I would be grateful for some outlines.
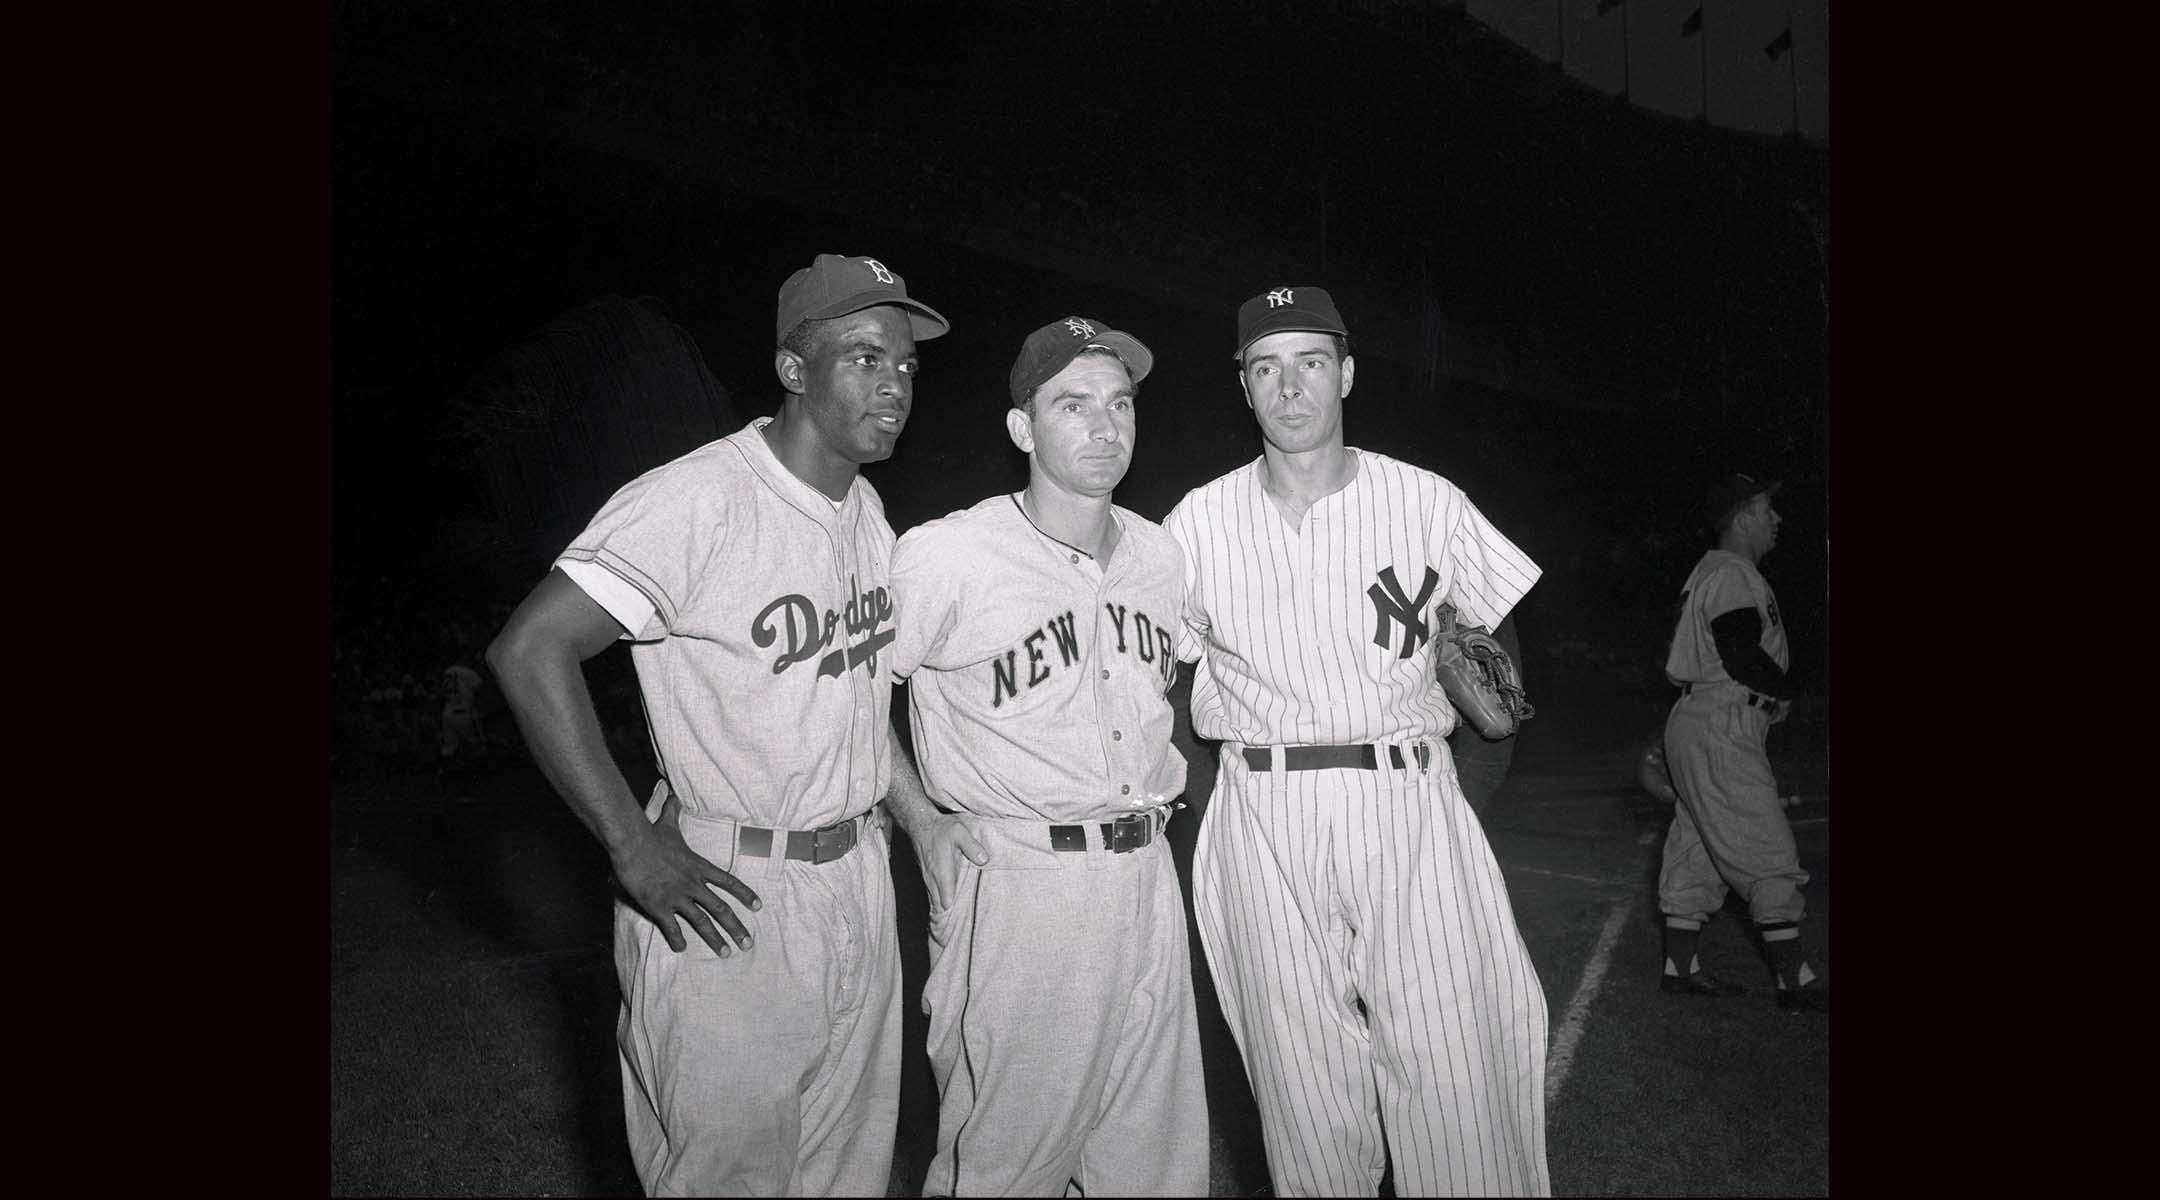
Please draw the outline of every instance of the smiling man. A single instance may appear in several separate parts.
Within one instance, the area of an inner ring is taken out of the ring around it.
[[[928,1194],[997,1195],[1177,1196],[1208,1192],[1208,1122],[1181,892],[1164,829],[1185,782],[1185,759],[1171,744],[1174,625],[1180,608],[1181,556],[1160,527],[1112,502],[1136,446],[1136,393],[1153,357],[1135,337],[1073,315],[1030,334],[1010,372],[1006,432],[1030,462],[1028,486],[908,531],[897,543],[893,582],[899,622],[891,669],[908,680],[915,754],[929,797],[910,794],[904,768],[890,804],[916,846],[930,899],[932,969],[924,987],[929,1055],[941,1097],[937,1151],[923,1184]]]
[[[614,954],[623,1000],[618,1031],[629,1145],[642,1186],[651,1195],[883,1195],[889,1183],[901,1072],[898,970],[887,840],[874,808],[890,782],[890,565],[895,540],[878,495],[857,468],[890,456],[912,406],[918,343],[949,327],[878,259],[822,254],[779,292],[774,371],[785,393],[778,413],[644,474],[615,493],[508,621],[487,654],[538,765],[607,851],[623,896],[615,906]],[[629,639],[662,781],[642,809],[607,747],[583,675],[584,660]]]
[[[1187,602],[1176,638],[1180,659],[1198,662],[1191,698],[1194,732],[1222,742],[1216,786],[1201,825],[1193,867],[1194,906],[1216,988],[1255,1093],[1277,1195],[1374,1195],[1391,1157],[1396,1195],[1549,1195],[1543,1091],[1548,1009],[1487,841],[1465,799],[1445,737],[1458,717],[1435,678],[1432,637],[1438,605],[1450,601],[1466,622],[1496,628],[1541,573],[1452,483],[1424,469],[1344,444],[1343,405],[1357,376],[1346,327],[1323,288],[1282,285],[1250,299],[1238,311],[1239,385],[1264,437],[1262,457],[1187,494],[1164,523],[1186,558]]]

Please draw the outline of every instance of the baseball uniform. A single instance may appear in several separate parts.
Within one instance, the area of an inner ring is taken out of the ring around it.
[[[1313,503],[1293,531],[1265,493],[1257,460],[1187,494],[1164,524],[1185,555],[1189,590],[1178,655],[1198,663],[1191,699],[1195,732],[1223,741],[1217,783],[1198,836],[1193,883],[1203,946],[1258,1102],[1277,1194],[1374,1195],[1391,1151],[1398,1195],[1549,1195],[1543,1112],[1548,1008],[1489,846],[1461,791],[1445,740],[1457,716],[1434,680],[1431,635],[1436,605],[1451,600],[1464,621],[1495,628],[1541,572],[1445,478],[1380,454],[1350,449],[1357,470],[1346,487]]]
[[[872,808],[888,787],[892,533],[875,489],[858,476],[838,505],[790,473],[766,445],[764,419],[639,477],[616,493],[556,564],[625,626],[663,779],[646,810],[656,818],[669,788],[680,799],[682,837],[694,851],[753,887],[763,909],[742,913],[756,944],[724,959],[697,937],[675,953],[653,922],[621,900],[614,909],[615,962],[624,999],[618,1029],[629,1141],[639,1177],[648,1194],[882,1195],[888,1187],[900,1077],[898,962],[886,839]]]
[[[1700,924],[1721,907],[1730,885],[1743,893],[1756,923],[1775,932],[1793,928],[1803,915],[1806,872],[1799,867],[1794,840],[1765,750],[1765,737],[1777,701],[1734,680],[1722,661],[1710,624],[1733,610],[1752,609],[1760,617],[1760,648],[1782,672],[1790,664],[1786,635],[1772,590],[1757,567],[1740,554],[1720,548],[1707,551],[1688,577],[1665,669],[1669,679],[1685,689],[1669,714],[1665,729],[1666,760],[1680,798],[1665,846],[1659,888],[1661,910],[1669,917]]]
[[[924,988],[929,1054],[941,1097],[937,1150],[924,1189],[951,1195],[1062,1195],[1074,1183],[1087,1195],[1203,1195],[1208,1188],[1208,1124],[1182,899],[1163,825],[1185,782],[1186,762],[1170,742],[1173,716],[1165,695],[1173,679],[1183,560],[1160,526],[1113,505],[1121,537],[1106,563],[1035,528],[1014,495],[1001,495],[911,530],[897,542],[892,578],[898,623],[891,670],[908,679],[913,742],[927,792],[944,808],[973,815],[990,857],[985,867],[964,862],[950,904],[930,912],[931,969]]]

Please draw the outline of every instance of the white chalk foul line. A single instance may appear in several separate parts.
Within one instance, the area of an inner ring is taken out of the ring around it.
[[[1601,988],[1616,944],[1634,905],[1635,894],[1630,890],[1614,902],[1550,1047],[1548,1055],[1545,1092],[1548,1105],[1554,1102],[1571,1070],[1576,1050],[1584,1033],[1589,1009]],[[1658,835],[1647,830],[1636,841],[1646,846],[1655,842]]]

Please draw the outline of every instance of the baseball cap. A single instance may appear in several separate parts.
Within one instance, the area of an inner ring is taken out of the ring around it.
[[[1258,338],[1274,333],[1293,330],[1310,330],[1348,336],[1348,331],[1329,294],[1322,288],[1311,286],[1285,286],[1273,288],[1244,302],[1238,311],[1238,358]]]
[[[1704,515],[1710,525],[1717,526],[1733,509],[1749,502],[1757,495],[1774,495],[1782,485],[1782,481],[1759,482],[1749,475],[1734,473],[1721,478],[1710,489],[1705,502]]]
[[[794,271],[779,291],[776,344],[803,320],[832,318],[871,307],[890,304],[907,310],[913,336],[917,341],[932,339],[949,331],[949,322],[932,308],[907,296],[904,278],[874,258],[820,253],[809,267]]]
[[[1099,321],[1071,315],[1040,327],[1027,337],[1011,369],[1009,381],[1013,407],[1023,406],[1036,388],[1059,373],[1089,346],[1101,346],[1116,352],[1123,360],[1135,385],[1151,371],[1153,354],[1133,335],[1110,329]]]

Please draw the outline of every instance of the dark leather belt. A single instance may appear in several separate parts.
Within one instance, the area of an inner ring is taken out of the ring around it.
[[[1155,813],[1143,812],[1122,816],[1113,821],[1100,823],[1104,844],[1114,853],[1130,852],[1148,846],[1155,835]],[[1054,851],[1083,852],[1087,849],[1085,826],[1076,824],[1054,824],[1050,826],[1051,847]]]
[[[785,833],[785,859],[821,864],[835,860],[849,853],[859,841],[859,828],[866,817],[858,817],[811,831],[783,831],[751,826],[738,826],[738,848],[740,853],[756,857],[770,857],[775,833]]]
[[[1771,697],[1749,691],[1746,696],[1745,702],[1748,706],[1766,710],[1773,710],[1779,701]],[[1693,694],[1698,685],[1690,683],[1683,686],[1683,695]]]
[[[1379,760],[1376,746],[1372,744],[1350,745],[1292,745],[1283,747],[1284,769],[1294,771],[1340,768],[1377,769]],[[1270,746],[1248,746],[1242,752],[1249,766],[1258,771],[1271,771],[1273,761]],[[1406,766],[1400,746],[1384,746],[1390,766],[1399,770]]]

